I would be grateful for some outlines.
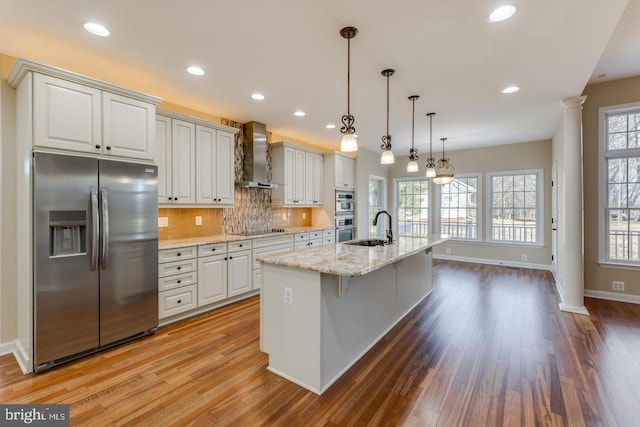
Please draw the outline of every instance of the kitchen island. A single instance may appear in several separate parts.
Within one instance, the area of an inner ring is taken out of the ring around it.
[[[261,350],[269,354],[269,370],[320,395],[361,357],[413,308],[432,291],[432,247],[448,239],[440,236],[423,237],[401,237],[394,243],[381,246],[365,247],[344,243],[261,257],[263,281],[261,293]]]

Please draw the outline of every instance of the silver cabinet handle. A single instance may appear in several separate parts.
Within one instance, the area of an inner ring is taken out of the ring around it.
[[[108,203],[107,190],[102,188],[101,192],[102,214],[102,258],[101,267],[103,270],[107,268],[108,264],[108,258],[109,236],[109,216]]]
[[[97,267],[98,249],[98,239],[99,241],[98,233],[100,220],[99,219],[98,198],[97,189],[92,188],[90,193],[91,201],[92,229],[92,233],[91,240],[92,238],[91,249],[91,271],[95,271]]]

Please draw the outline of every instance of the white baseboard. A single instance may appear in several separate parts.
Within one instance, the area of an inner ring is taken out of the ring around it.
[[[0,343],[0,355],[12,354],[24,374],[28,374],[32,372],[32,368],[30,364],[30,359],[22,347],[17,340],[12,340],[11,342],[5,343]]]
[[[585,297],[589,297],[594,298],[614,301],[632,303],[636,304],[640,304],[640,296],[636,295],[610,292],[593,290],[585,289],[584,292]]]
[[[508,267],[512,267],[532,269],[540,270],[551,271],[551,264],[547,264],[549,265],[524,262],[508,261],[493,259],[488,259],[456,256],[443,254],[435,254],[434,252],[433,258],[438,259],[474,263],[493,265],[499,265]]]

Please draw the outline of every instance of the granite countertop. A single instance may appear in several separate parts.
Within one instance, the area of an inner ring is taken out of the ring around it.
[[[431,235],[427,237],[399,237],[393,244],[381,246],[365,247],[343,243],[307,248],[295,251],[258,258],[262,263],[314,271],[341,276],[356,277],[364,275],[443,242],[449,239],[449,236]]]
[[[334,227],[322,227],[310,226],[308,227],[297,227],[285,228],[285,232],[268,232],[263,234],[249,235],[224,234],[184,238],[165,240],[159,240],[158,245],[158,250],[168,249],[172,249],[190,246],[211,244],[253,239],[267,237],[271,237],[296,233],[332,229]]]

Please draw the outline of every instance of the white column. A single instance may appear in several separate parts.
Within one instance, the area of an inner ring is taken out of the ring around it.
[[[564,133],[562,153],[563,153],[563,184],[561,196],[562,217],[559,225],[563,243],[559,249],[559,260],[562,264],[562,276],[563,300],[560,304],[560,310],[582,314],[589,314],[584,305],[584,266],[583,211],[582,128],[582,106],[587,96],[565,98],[562,102],[563,110]]]

